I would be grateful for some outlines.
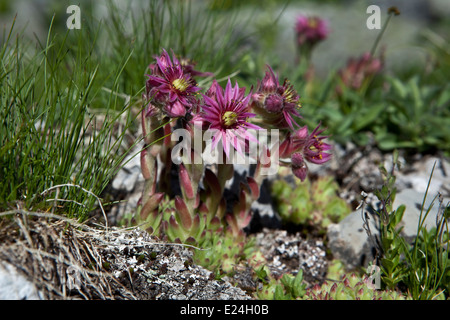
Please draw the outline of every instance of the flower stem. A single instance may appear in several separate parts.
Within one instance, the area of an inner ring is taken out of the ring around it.
[[[385,31],[386,30],[390,20],[393,15],[398,15],[399,13],[398,9],[397,9],[393,7],[388,9],[388,17],[384,25],[383,26],[381,31],[377,37],[374,43],[370,52],[372,57],[374,54],[379,43]]]

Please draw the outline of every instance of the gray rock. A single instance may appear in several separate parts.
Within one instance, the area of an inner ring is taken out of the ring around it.
[[[372,243],[364,226],[364,222],[361,211],[354,211],[345,218],[338,224],[333,224],[329,225],[327,233],[329,241],[328,246],[332,253],[334,258],[341,260],[345,264],[347,268],[351,269],[362,265],[367,266],[369,262],[373,260],[375,256],[374,247],[374,243]],[[377,232],[377,224],[375,218],[370,218],[368,221],[371,233]]]
[[[436,198],[437,194],[429,193],[426,198],[425,194],[412,189],[407,189],[397,194],[394,203],[394,208],[396,208],[402,204],[406,205],[406,209],[402,220],[399,225],[403,227],[402,232],[406,238],[414,238],[417,233],[418,226],[420,219],[424,222],[424,227],[428,230],[436,226],[436,222],[440,218],[439,214],[439,200]],[[450,200],[450,198],[443,198],[443,203],[444,207]],[[425,197],[425,203],[422,211],[422,205]]]
[[[0,300],[42,300],[41,296],[36,286],[17,271],[16,267],[4,261],[0,261]]]
[[[133,191],[137,183],[143,181],[144,179],[142,175],[140,162],[140,158],[139,154],[132,152],[124,159],[124,164],[115,177],[112,182],[112,188],[119,191],[124,191],[129,192]]]
[[[446,159],[442,159],[435,157],[431,157],[427,158],[424,158],[419,161],[416,161],[413,165],[413,173],[398,177],[397,180],[409,182],[413,189],[419,192],[425,193],[428,183],[431,178],[429,189],[429,194],[435,194],[439,192],[446,196],[450,196],[450,162]]]
[[[372,210],[365,208],[364,212],[367,213],[369,229],[364,225],[364,221],[361,210],[355,211],[349,215],[338,224],[333,224],[328,227],[328,231],[329,247],[334,257],[341,260],[349,269],[361,266],[366,266],[375,258],[376,250],[376,242],[380,235],[378,226],[379,222],[377,214]],[[413,240],[417,234],[418,226],[420,218],[424,220],[424,227],[428,230],[436,226],[436,222],[439,217],[439,203],[437,198],[431,194],[426,197],[424,208],[421,218],[421,210],[424,194],[413,189],[407,189],[398,193],[393,204],[393,208],[397,208],[402,204],[406,206],[403,218],[399,225],[402,229],[401,235],[408,241]],[[450,198],[444,197],[443,202],[444,207],[450,200]],[[429,208],[429,213],[424,217]],[[371,235],[369,238],[368,229]]]

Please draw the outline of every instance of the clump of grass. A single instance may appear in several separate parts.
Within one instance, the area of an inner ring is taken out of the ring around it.
[[[119,65],[111,72],[112,85],[108,93],[102,89],[106,79],[99,78],[99,62],[94,50],[96,41],[86,42],[82,30],[75,34],[69,30],[63,35],[53,34],[51,24],[45,44],[32,48],[27,40],[19,34],[13,39],[14,23],[0,51],[1,68],[0,73],[0,174],[0,209],[4,210],[13,207],[40,210],[57,210],[82,220],[94,209],[98,202],[92,195],[100,195],[118,168],[126,152],[119,153],[123,132],[112,139],[113,126],[121,116],[128,114],[130,106],[117,99],[116,88],[123,66]],[[99,124],[95,115],[91,113],[92,107],[99,104],[103,105],[103,123]],[[55,185],[76,185],[91,192],[80,192],[80,188],[60,188],[51,190]],[[130,125],[129,115],[124,125],[125,129]],[[71,47],[70,43],[78,43],[77,49]],[[54,201],[48,202],[49,197]]]

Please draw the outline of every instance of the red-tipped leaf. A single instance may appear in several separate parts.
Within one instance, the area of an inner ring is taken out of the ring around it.
[[[183,192],[185,196],[189,199],[193,199],[195,196],[192,184],[188,173],[183,163],[181,163],[179,167],[179,174],[180,184]]]
[[[188,208],[183,199],[176,195],[175,200],[175,206],[177,210],[178,216],[183,227],[183,228],[188,230],[191,228],[192,224],[192,219]]]
[[[140,213],[142,219],[147,219],[151,212],[155,210],[158,207],[164,196],[164,193],[156,193],[152,195],[151,195],[143,206]]]

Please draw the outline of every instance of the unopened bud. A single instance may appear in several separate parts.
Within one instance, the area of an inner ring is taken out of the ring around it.
[[[292,170],[292,171],[296,177],[297,177],[303,182],[306,178],[308,169],[303,157],[300,153],[294,153],[291,158],[292,164],[291,162]]]

